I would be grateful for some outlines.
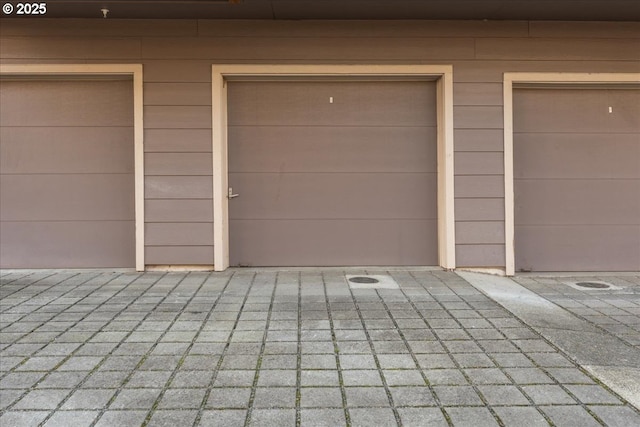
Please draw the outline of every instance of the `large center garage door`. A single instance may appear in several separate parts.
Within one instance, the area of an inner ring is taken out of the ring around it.
[[[67,81],[3,80],[0,84],[0,265],[4,268],[54,268],[131,267],[135,266],[134,199],[133,92],[131,81]]]
[[[332,266],[357,265],[437,265],[436,88],[433,82],[298,81],[294,82],[229,82],[228,89],[229,184],[238,196],[229,201],[230,264],[237,266]]]
[[[521,89],[514,91],[515,249],[516,271],[640,271],[640,89],[577,89]]]

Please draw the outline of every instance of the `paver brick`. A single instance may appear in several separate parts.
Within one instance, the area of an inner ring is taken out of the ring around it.
[[[228,387],[224,388],[213,388],[210,393],[206,406],[207,408],[230,409],[248,408],[251,392],[251,388],[247,387]]]
[[[3,425],[37,425],[48,416],[46,425],[88,425],[97,418],[96,426],[161,425],[295,425],[298,415],[302,426],[325,425],[389,425],[447,425],[444,410],[454,425],[497,425],[496,417],[505,425],[546,425],[547,417],[557,425],[598,425],[594,415],[609,425],[638,425],[638,412],[598,383],[540,335],[454,273],[436,270],[396,270],[389,272],[401,286],[399,290],[351,290],[339,270],[270,271],[233,269],[222,273],[82,273],[77,276],[48,271],[46,285],[28,283],[28,275],[16,276],[16,281],[2,287],[14,293],[0,301],[0,388]],[[554,278],[518,278],[595,326],[634,345],[640,345],[640,303],[633,292],[623,295],[591,294],[571,289]],[[635,277],[613,278],[622,286],[637,286]]]

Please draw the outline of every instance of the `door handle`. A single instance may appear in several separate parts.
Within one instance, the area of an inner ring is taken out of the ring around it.
[[[231,199],[239,196],[239,194],[235,194],[233,193],[233,189],[230,187],[229,186],[228,193],[228,199]]]

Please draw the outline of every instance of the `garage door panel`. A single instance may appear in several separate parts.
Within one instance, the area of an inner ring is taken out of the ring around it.
[[[275,125],[302,126],[306,125],[343,126],[436,126],[435,113],[435,85],[422,82],[253,82],[244,82],[240,84],[231,84],[228,88],[228,109],[229,125]],[[333,104],[329,101],[333,96]],[[259,90],[260,96],[256,96]]]
[[[517,237],[515,245],[517,255],[516,264],[516,270],[549,271],[640,271],[640,226],[636,225],[622,226],[578,226],[516,226],[516,233]],[[546,248],[553,248],[553,252],[562,256],[546,256],[539,252],[549,250]]]
[[[133,88],[130,81],[1,81],[0,86],[0,107],[3,113],[0,119],[0,126],[22,126],[26,127],[41,126],[133,126]]]
[[[230,203],[230,217],[235,219],[336,218],[403,218],[417,219],[436,218],[437,213],[436,205],[430,204],[426,195],[436,192],[437,180],[436,174],[310,174],[256,174],[244,173],[242,174],[230,174],[229,181],[235,192],[241,195]]]
[[[230,260],[232,265],[437,265],[437,167],[436,86],[434,82],[352,81],[325,81],[229,82],[228,89],[229,186],[240,196],[229,201],[230,243]]]
[[[527,133],[517,135],[517,149],[514,153],[514,170],[516,178],[609,178],[640,178],[640,137],[636,134],[609,134],[599,133],[595,134],[573,133],[564,134],[552,133]]]
[[[135,246],[132,237],[136,231],[134,221],[95,222],[91,221],[83,222],[4,222],[0,223],[0,233],[3,237],[0,255],[0,267],[5,268],[96,268],[119,267],[135,267]],[[91,248],[91,250],[79,250],[79,248]]]
[[[636,132],[640,124],[640,102],[638,102],[638,90],[586,90],[580,88],[563,90],[555,89],[519,89],[518,92],[523,96],[514,96],[513,111],[527,111],[527,114],[514,114],[514,129],[518,132],[559,132],[600,133],[604,131],[616,133]],[[551,97],[554,102],[547,102]]]
[[[1,127],[0,132],[0,168],[3,174],[38,173],[134,173],[133,138],[133,127],[36,127],[32,128],[18,127]]]
[[[282,259],[287,260],[287,266],[302,266],[315,265],[319,266],[344,265],[437,265],[437,234],[432,232],[436,228],[435,220],[415,221],[343,220],[332,221],[314,220],[284,221],[273,220],[259,221],[230,220],[230,230],[234,237],[234,244],[230,249],[231,265],[282,266]],[[313,249],[317,246],[331,249],[320,253]]]
[[[90,220],[97,221],[120,220],[134,220],[134,198],[133,177],[129,175],[112,175],[92,174],[90,175],[4,175],[0,179],[0,210],[3,221],[22,220],[28,221],[57,220]]]
[[[0,203],[0,261],[5,268],[78,268],[133,267],[135,263],[135,239],[133,89],[132,80],[1,80],[0,85]]]
[[[640,128],[640,87],[633,90],[610,90],[608,94],[608,100],[612,110],[608,117],[608,126],[611,131],[620,132],[630,132],[637,133]]]
[[[515,207],[519,225],[541,225],[545,224],[562,225],[578,224],[589,225],[618,224],[638,224],[640,216],[640,180],[565,180],[550,179],[546,180],[517,180],[515,184]]]
[[[327,127],[308,126],[304,127],[269,126],[231,126],[229,130],[229,139],[235,143],[229,145],[229,172],[436,172],[436,164],[431,160],[436,158],[437,136],[435,127]]]
[[[591,88],[579,86],[574,88],[515,90],[514,94],[515,262],[517,270],[554,271],[640,270],[640,90],[624,88],[614,89]]]

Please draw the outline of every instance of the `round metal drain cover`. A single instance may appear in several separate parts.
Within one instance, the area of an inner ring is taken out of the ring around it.
[[[365,277],[359,276],[361,277],[352,277],[348,279],[349,281],[354,283],[369,284],[379,283],[379,280],[374,278],[369,277]]]
[[[578,282],[577,281],[576,286],[585,287],[583,288],[601,289],[605,289],[610,287],[610,286],[604,283],[592,282]]]

